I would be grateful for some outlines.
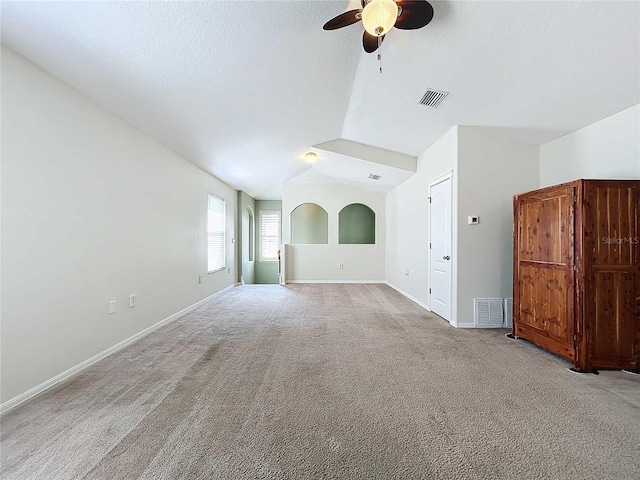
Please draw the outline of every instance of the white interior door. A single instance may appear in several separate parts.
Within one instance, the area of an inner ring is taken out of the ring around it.
[[[429,218],[430,226],[430,305],[432,312],[451,322],[451,194],[451,175],[429,186],[430,204],[430,214]]]

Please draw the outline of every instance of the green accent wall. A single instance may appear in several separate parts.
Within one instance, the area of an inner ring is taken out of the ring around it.
[[[291,213],[291,244],[328,244],[328,214],[322,207],[314,203],[304,203],[295,208]]]
[[[238,233],[238,264],[240,265],[239,272],[241,277],[236,280],[240,281],[242,280],[247,284],[251,284],[256,283],[255,278],[255,257],[256,239],[255,235],[256,229],[256,200],[243,191],[238,191],[238,217],[240,220],[240,227]],[[249,212],[253,213],[252,217]]]
[[[256,240],[257,238],[255,256],[256,260],[255,265],[255,284],[277,284],[279,280],[278,262],[262,262],[259,260],[260,244],[260,233],[261,229],[260,220],[260,211],[278,211],[282,215],[282,202],[270,200],[255,200],[256,216]],[[280,243],[282,243],[282,217],[280,220]]]
[[[375,244],[375,213],[368,206],[361,204],[352,204],[343,208],[339,214],[339,244]]]

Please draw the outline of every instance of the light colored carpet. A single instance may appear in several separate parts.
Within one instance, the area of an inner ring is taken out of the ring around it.
[[[523,341],[504,338],[505,330],[456,330],[384,285],[238,286],[5,416],[2,420],[2,479],[14,479],[619,479],[638,479],[640,474],[640,378],[623,372],[604,372],[599,376],[570,373],[566,362]]]

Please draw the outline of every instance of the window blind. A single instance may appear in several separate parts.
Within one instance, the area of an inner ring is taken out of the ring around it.
[[[225,267],[225,222],[226,204],[225,200],[214,195],[208,194],[208,272],[219,270]]]
[[[278,257],[277,254],[279,245],[280,213],[276,211],[260,211],[260,261],[277,261]]]

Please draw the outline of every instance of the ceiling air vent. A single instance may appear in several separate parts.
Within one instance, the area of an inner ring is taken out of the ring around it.
[[[368,178],[374,180],[378,180],[382,177],[380,175],[370,174]]]
[[[449,92],[435,90],[428,88],[421,98],[418,103],[436,109],[444,99],[448,96]]]

